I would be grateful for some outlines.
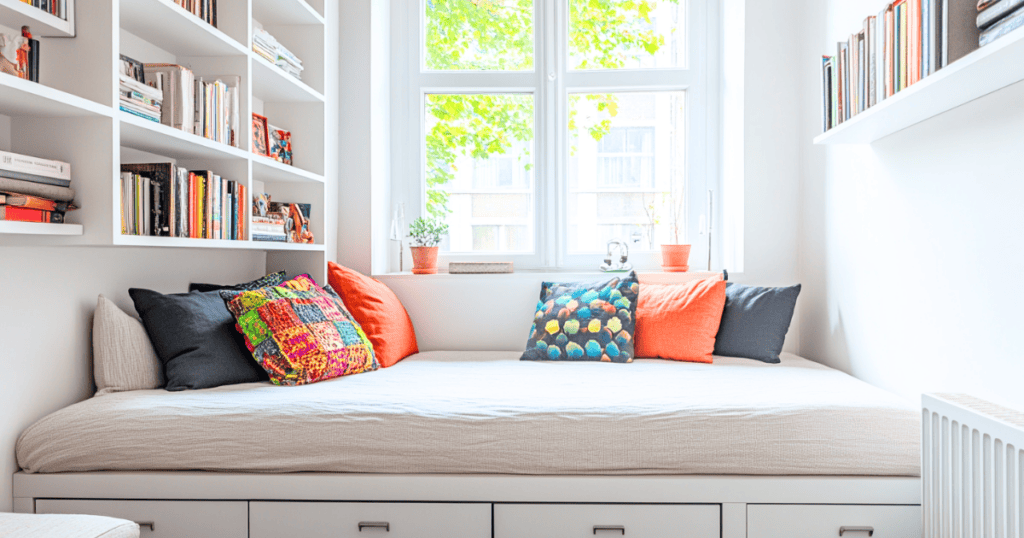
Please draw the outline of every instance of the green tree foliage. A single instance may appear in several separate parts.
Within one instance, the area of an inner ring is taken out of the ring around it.
[[[533,166],[528,142],[534,139],[534,104],[532,95],[510,94],[436,94],[427,96],[428,130],[426,134],[426,154],[427,210],[431,217],[441,219],[450,212],[445,185],[455,177],[457,158],[462,155],[484,160],[494,155],[503,155],[519,147],[518,159],[527,170]],[[534,68],[534,0],[425,0],[426,62],[427,69],[442,71],[480,70],[495,71],[527,71]],[[659,1],[677,3],[681,0],[569,0],[570,21],[568,41],[572,65],[579,69],[620,69],[643,56],[655,54],[665,44],[664,37],[653,31],[651,16]],[[612,94],[570,95],[569,130],[574,134],[579,127],[577,110],[581,99],[592,101],[605,118],[591,118],[583,127],[598,141],[610,130],[612,117],[617,115],[617,101]]]

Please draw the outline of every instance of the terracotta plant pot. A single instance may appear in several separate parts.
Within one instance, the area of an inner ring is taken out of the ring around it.
[[[438,272],[437,267],[437,262],[439,247],[435,246],[431,247],[424,247],[410,246],[413,263],[412,274],[435,274]]]
[[[685,245],[671,244],[669,245],[661,245],[662,255],[662,263],[663,271],[668,272],[687,272],[689,269],[688,261],[692,245]]]

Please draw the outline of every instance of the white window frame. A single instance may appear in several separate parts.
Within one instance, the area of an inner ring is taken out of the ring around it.
[[[721,178],[719,158],[721,113],[718,92],[721,74],[720,57],[720,8],[718,0],[686,0],[687,66],[679,69],[633,69],[576,71],[568,69],[568,0],[534,0],[535,70],[518,72],[497,72],[425,71],[424,44],[425,0],[393,0],[392,15],[391,127],[392,159],[391,207],[404,203],[407,222],[425,214],[425,95],[442,93],[522,93],[534,95],[535,119],[534,254],[491,253],[441,253],[441,265],[454,261],[498,260],[513,261],[518,269],[555,270],[593,270],[602,262],[605,253],[569,254],[567,212],[568,94],[635,91],[687,91],[687,169],[686,242],[693,245],[689,264],[694,270],[721,266],[719,234],[708,236],[705,224],[710,210],[718,221]],[[631,251],[630,260],[637,269],[657,270],[661,254]],[[391,255],[391,270],[398,270],[396,257]]]

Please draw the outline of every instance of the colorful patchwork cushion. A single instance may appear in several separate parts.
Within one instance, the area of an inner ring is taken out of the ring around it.
[[[633,341],[639,284],[636,274],[632,271],[628,275],[597,283],[544,283],[527,348],[520,360],[558,360],[575,361],[632,362],[634,355]]]
[[[308,275],[302,275],[280,285],[252,291],[220,291],[228,308],[237,320],[237,329],[244,335],[246,344],[255,359],[268,373],[272,382],[279,385],[300,385],[377,369],[378,365],[370,342],[337,295],[318,287]]]

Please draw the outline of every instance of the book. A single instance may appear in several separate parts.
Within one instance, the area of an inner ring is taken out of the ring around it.
[[[1023,26],[1024,26],[1024,7],[1021,7],[1002,20],[1002,21],[984,31],[979,37],[979,45],[984,46],[989,44],[1001,37]]]
[[[977,14],[976,3],[971,0],[943,0],[942,9],[943,55],[942,67],[944,67],[980,48],[980,31],[976,23]]]
[[[49,211],[4,205],[0,205],[0,220],[24,222],[51,223],[60,224],[64,223],[64,213],[57,211]]]
[[[998,22],[1004,17],[1010,15],[1012,11],[1024,4],[1024,0],[998,0],[977,15],[976,24],[979,29],[987,29]]]
[[[895,38],[895,16],[892,3],[886,7],[885,14],[885,21],[886,27],[885,34],[885,71],[884,75],[885,93],[887,98],[895,94],[896,90],[894,65],[895,67],[894,54],[896,45]]]
[[[72,204],[67,202],[57,202],[52,200],[16,193],[10,193],[8,194],[0,194],[0,205],[14,206],[47,211],[53,211],[66,212],[77,208]]]
[[[75,196],[75,191],[68,187],[63,187],[32,182],[8,178],[0,176],[0,192],[12,193],[19,193],[48,199],[61,202],[70,202],[74,200]]]
[[[908,8],[908,39],[907,64],[908,77],[907,86],[913,85],[919,81],[921,77],[922,43],[921,33],[922,29],[922,0],[907,0]]]
[[[0,177],[19,180],[46,185],[62,187],[69,187],[71,181],[36,175],[5,170],[0,170]]]
[[[147,64],[143,67],[148,79],[155,80],[161,80],[161,87],[163,94],[161,116],[160,122],[171,127],[192,133],[194,130],[194,113],[192,109],[194,102],[193,96],[194,88],[194,76],[191,70],[176,64]]]
[[[71,176],[71,167],[69,163],[30,156],[0,150],[0,170],[19,172],[36,176],[65,180],[70,182]]]

